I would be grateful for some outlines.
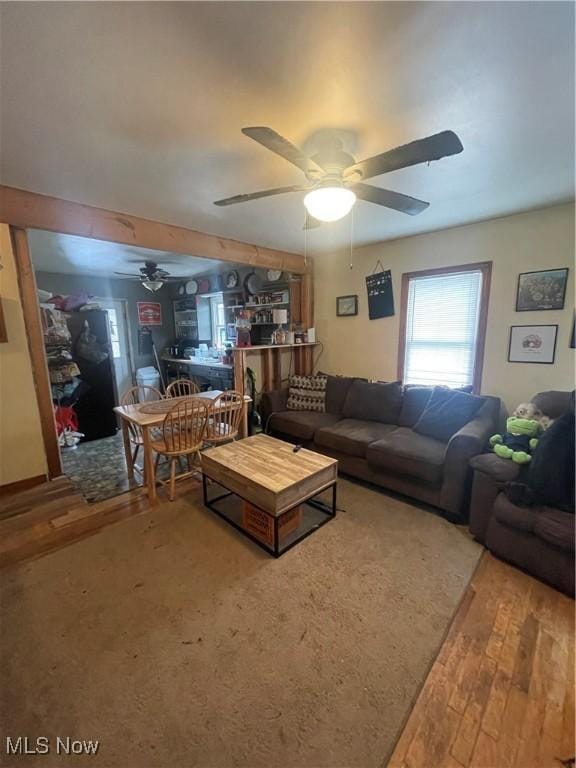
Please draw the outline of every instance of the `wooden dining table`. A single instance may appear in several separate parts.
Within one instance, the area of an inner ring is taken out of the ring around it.
[[[210,402],[214,401],[224,392],[220,390],[210,390],[189,396],[173,398],[168,398],[164,401],[147,401],[132,405],[123,405],[117,406],[113,409],[120,417],[128,476],[131,480],[134,476],[134,468],[132,458],[132,448],[129,425],[133,424],[141,431],[142,435],[144,478],[147,489],[148,498],[153,503],[157,503],[156,481],[153,454],[151,433],[154,428],[161,428],[166,416],[167,411],[151,413],[146,411],[146,407],[156,403],[172,403],[176,405],[178,401],[195,398]],[[253,400],[248,396],[244,396],[244,401],[242,419],[240,424],[239,437],[246,437],[248,432],[247,406]]]

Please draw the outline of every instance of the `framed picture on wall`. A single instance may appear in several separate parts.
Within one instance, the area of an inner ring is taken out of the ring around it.
[[[511,326],[508,357],[508,362],[550,364],[554,363],[558,325],[519,325],[521,326]]]
[[[341,296],[336,298],[336,304],[337,316],[354,316],[358,314],[358,295],[349,295],[347,296]]]
[[[568,273],[568,268],[522,273],[519,276],[518,281],[516,303],[516,311],[531,311],[558,310],[564,308],[565,297]]]

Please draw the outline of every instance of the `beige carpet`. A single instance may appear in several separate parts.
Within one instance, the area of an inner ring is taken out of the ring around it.
[[[10,758],[6,764],[130,768],[326,767],[369,768],[385,765],[479,558],[481,548],[458,529],[430,513],[361,486],[341,480],[338,517],[276,561],[202,507],[197,497],[160,506],[157,510],[112,526],[95,536],[39,560],[4,572],[2,595],[2,737],[24,735],[100,740],[97,757],[49,756]]]

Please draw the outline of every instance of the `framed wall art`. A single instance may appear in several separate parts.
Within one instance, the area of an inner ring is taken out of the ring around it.
[[[565,297],[568,274],[568,268],[557,269],[523,273],[519,274],[516,301],[516,311],[528,311],[559,310],[564,308]]]
[[[336,298],[336,313],[338,317],[345,316],[356,316],[358,313],[358,295],[349,295],[347,296],[341,296]]]
[[[522,325],[511,327],[508,356],[508,362],[550,364],[554,363],[558,325]]]

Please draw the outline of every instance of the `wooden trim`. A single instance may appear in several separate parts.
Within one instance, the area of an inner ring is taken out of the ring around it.
[[[479,270],[482,275],[481,297],[479,312],[477,337],[475,354],[473,380],[473,391],[478,394],[481,390],[488,312],[491,282],[492,261],[474,263],[409,272],[402,274],[400,320],[398,350],[397,375],[398,380],[403,381],[404,374],[406,332],[406,324],[409,283],[412,278],[449,274]]]
[[[191,255],[201,258],[214,259],[303,274],[308,268],[302,255],[262,247],[182,227],[155,221],[0,185],[0,221],[22,229],[33,228],[169,252]]]
[[[62,471],[48,370],[46,360],[35,278],[28,245],[26,230],[11,226],[10,233],[17,271],[20,295],[36,392],[48,469],[48,477],[52,479],[61,475]]]
[[[0,343],[7,343],[8,341],[7,330],[3,308],[2,303],[2,298],[0,294]]]
[[[0,497],[3,497],[25,491],[46,482],[47,478],[45,474],[42,474],[17,481],[1,485],[0,488]]]
[[[492,262],[484,262],[480,266],[482,274],[481,300],[479,314],[473,382],[473,391],[478,395],[481,391],[487,324],[490,294],[491,284]]]

